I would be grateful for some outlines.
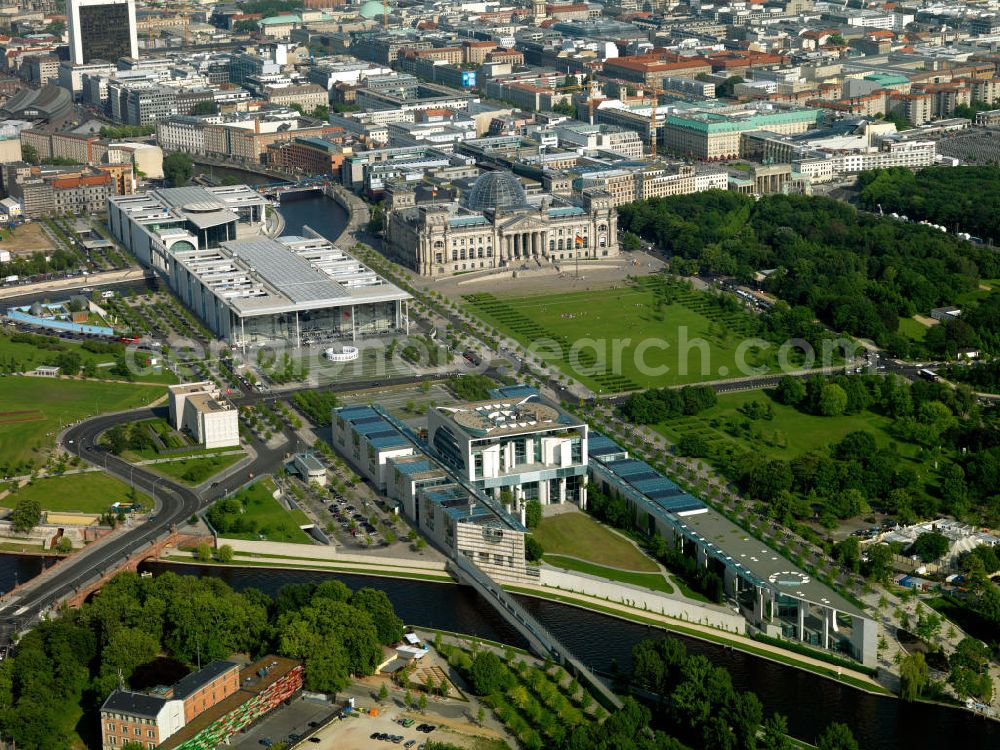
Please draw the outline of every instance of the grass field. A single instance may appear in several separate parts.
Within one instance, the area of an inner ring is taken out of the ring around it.
[[[116,363],[115,353],[93,353],[83,348],[82,344],[73,340],[55,338],[59,349],[45,349],[31,343],[13,342],[8,334],[0,334],[0,363],[5,371],[29,371],[42,364],[53,361],[59,354],[71,352],[78,354],[82,365],[92,363],[96,369],[96,377],[114,379],[120,377],[109,373],[110,368]],[[139,382],[162,384],[174,384],[178,382],[176,375],[168,369],[164,368],[159,372],[151,372],[147,374],[137,374],[135,380]],[[42,336],[49,335],[40,331],[37,335]]]
[[[532,534],[544,547],[546,555],[567,555],[585,560],[600,566],[608,566],[641,573],[658,573],[659,569],[656,563],[635,547],[631,542],[606,528],[583,512],[569,512],[544,518]]]
[[[260,533],[233,533],[225,535],[234,538],[254,540],[264,537],[267,541],[312,544],[312,539],[299,526],[312,523],[302,510],[288,511],[271,494],[277,489],[271,477],[265,477],[234,496],[243,503],[246,518],[256,522]]]
[[[43,451],[54,446],[56,433],[65,425],[102,413],[125,410],[147,405],[163,395],[163,389],[151,386],[76,380],[58,380],[20,376],[0,377],[0,475],[11,475],[24,468],[26,462],[34,461],[37,466],[44,460]]]
[[[178,480],[191,486],[199,485],[211,477],[244,458],[244,454],[235,454],[204,457],[197,457],[143,466],[155,472]]]
[[[107,512],[114,502],[140,502],[144,507],[152,508],[153,504],[151,498],[136,490],[134,501],[129,495],[130,486],[103,472],[87,472],[81,474],[67,475],[41,478],[9,495],[0,502],[8,507],[13,507],[21,498],[33,498],[39,502],[43,510],[55,512],[76,512],[97,514]]]
[[[851,432],[859,430],[871,431],[880,447],[896,442],[899,455],[916,463],[923,463],[917,456],[917,445],[899,441],[887,432],[891,419],[871,412],[837,417],[813,416],[774,401],[764,392],[759,391],[719,394],[716,406],[691,417],[682,417],[655,426],[656,430],[675,443],[686,433],[696,433],[704,437],[714,453],[740,447],[774,457],[788,459],[832,445]],[[760,419],[749,421],[739,410],[739,406],[752,401],[770,402],[773,412],[773,420]],[[738,429],[736,425],[749,423],[747,429]]]
[[[912,318],[904,317],[899,317],[899,333],[914,341],[923,341],[929,328]]]
[[[585,383],[596,391],[606,393],[698,382],[742,374],[737,362],[737,347],[754,333],[756,323],[748,312],[722,310],[710,294],[692,290],[663,277],[649,276],[598,294],[589,291],[518,297],[498,297],[485,292],[464,297],[468,309],[527,347],[536,347],[536,355]],[[748,367],[774,367],[775,352],[750,349],[743,358]]]
[[[573,558],[545,553],[544,560],[554,566],[615,581],[669,594],[673,593],[674,589],[667,581],[662,573],[641,573],[619,570],[581,561]]]

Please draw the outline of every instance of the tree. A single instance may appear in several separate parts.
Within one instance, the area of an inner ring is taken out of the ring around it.
[[[859,746],[852,733],[849,727],[842,723],[832,722],[824,731],[817,740],[817,746],[818,750],[859,750]]]
[[[40,158],[36,148],[29,144],[22,144],[21,147],[22,160],[32,165],[38,165],[40,162]]]
[[[370,615],[375,626],[379,642],[386,646],[402,641],[404,633],[404,623],[396,614],[392,605],[384,591],[370,588],[362,588],[353,594],[350,600],[350,605],[366,612]]]
[[[201,543],[196,547],[195,556],[199,562],[210,562],[213,556],[211,544],[205,543]]]
[[[188,154],[181,152],[176,152],[169,155],[163,159],[163,170],[165,178],[172,186],[177,187],[183,186],[190,180],[193,175],[193,162]]]
[[[911,702],[920,697],[928,682],[929,672],[923,653],[918,651],[908,655],[904,658],[900,665],[901,686],[900,691],[900,697],[905,701]]]
[[[570,99],[564,99],[552,105],[551,111],[557,114],[561,114],[570,117],[576,117],[576,108]]]
[[[542,518],[542,507],[540,501],[532,499],[528,501],[525,508],[526,526],[529,528],[537,528],[541,522]]]
[[[369,221],[367,225],[367,230],[370,234],[377,235],[383,232],[385,228],[385,216],[382,204],[378,203],[373,205],[371,209]]]
[[[375,624],[368,612],[345,603],[322,597],[314,597],[311,602],[300,610],[282,615],[277,622],[277,647],[280,654],[305,661],[307,689],[323,692],[334,692],[343,688],[349,681],[350,675],[364,676],[374,673],[381,655],[381,649]]]
[[[785,375],[781,378],[775,390],[775,397],[780,403],[792,406],[797,406],[804,398],[806,394],[806,388],[801,379]]]
[[[421,693],[418,699],[418,707],[421,712],[423,712],[427,709],[428,702],[426,693]]]
[[[866,573],[872,579],[878,581],[886,581],[891,571],[891,566],[893,555],[891,550],[886,544],[875,544],[869,546],[866,551],[867,557],[867,563],[865,567]]]
[[[379,690],[378,694],[378,698],[379,702],[385,702],[388,698],[389,694],[388,689],[385,683],[383,682]]]
[[[926,532],[919,535],[909,549],[909,553],[918,556],[923,562],[933,562],[941,558],[950,548],[950,543],[947,537],[937,532]]]
[[[763,708],[757,696],[751,692],[740,692],[735,695],[733,699],[723,712],[723,717],[732,730],[740,748],[744,750],[755,750],[757,742],[757,737],[763,717]]]
[[[848,400],[847,394],[841,386],[835,383],[828,383],[822,387],[819,403],[819,411],[824,416],[839,416],[843,414],[847,406]]]
[[[781,714],[773,714],[764,720],[758,744],[759,750],[792,750],[793,746],[791,740],[788,736],[788,726],[786,717]]]
[[[73,548],[72,541],[66,536],[62,536],[59,540],[56,547],[57,551],[61,553],[66,554],[71,552]]]
[[[625,232],[622,237],[621,244],[622,249],[627,252],[639,252],[642,248],[641,238],[631,232]]]
[[[950,658],[950,670],[949,681],[960,697],[974,697],[983,702],[989,702],[992,698],[993,689],[992,680],[989,673],[990,651],[986,645],[976,639],[967,637],[959,643]]]
[[[485,709],[480,705],[477,711],[476,716],[476,723],[481,726],[484,725],[486,714]]]
[[[19,534],[28,534],[41,520],[42,510],[39,502],[33,498],[26,497],[18,500],[9,518],[13,532]]]
[[[217,551],[217,558],[219,562],[228,564],[233,561],[234,553],[233,549],[229,544],[224,544],[219,547]]]
[[[249,20],[243,19],[233,22],[232,27],[233,33],[240,35],[255,34],[259,28],[259,22],[255,20]]]
[[[508,689],[513,683],[513,676],[508,669],[494,652],[486,650],[480,652],[474,657],[469,672],[470,678],[474,692],[478,695],[488,695],[492,693]]]
[[[199,116],[213,115],[217,113],[218,109],[214,101],[202,101],[196,103],[192,110],[192,115]]]
[[[679,454],[683,456],[700,458],[708,456],[710,448],[707,440],[700,434],[692,432],[682,434],[677,445]]]
[[[544,554],[544,549],[540,542],[532,535],[527,535],[525,538],[525,559],[531,562],[537,562],[541,560]]]

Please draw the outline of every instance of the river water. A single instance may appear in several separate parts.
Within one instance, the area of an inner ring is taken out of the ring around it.
[[[302,198],[294,194],[282,199],[280,211],[286,222],[284,233],[290,235],[301,234],[303,225],[307,225],[328,239],[336,241],[349,220],[346,211],[335,201],[315,193],[305,193]],[[221,167],[197,164],[194,170],[218,179],[232,178],[253,185],[281,183],[283,180],[230,167]]]
[[[849,724],[864,750],[1000,747],[1000,725],[962,710],[925,704],[907,704],[892,698],[868,694],[784,665],[679,635],[691,653],[701,653],[730,672],[736,689],[755,691],[767,711],[778,711],[788,716],[791,735],[811,742],[832,720]],[[338,578],[353,589],[368,586],[385,591],[402,619],[409,624],[443,629],[524,646],[521,638],[478,594],[464,586],[368,576],[253,568],[226,568],[154,563],[147,566],[155,575],[170,569],[180,574],[217,576],[236,589],[253,587],[272,594],[285,584]],[[623,671],[631,668],[630,651],[642,639],[666,637],[663,631],[558,603],[521,597],[521,603],[574,654],[595,670],[610,671],[614,661]]]
[[[0,594],[5,594],[20,584],[24,583],[33,578],[56,561],[57,558],[37,555],[0,554]]]
[[[328,239],[335,241],[348,223],[348,213],[334,200],[315,193],[308,193],[302,198],[292,195],[282,198],[280,212],[284,218],[286,225],[283,233],[289,235],[301,234],[303,226],[308,226]]]

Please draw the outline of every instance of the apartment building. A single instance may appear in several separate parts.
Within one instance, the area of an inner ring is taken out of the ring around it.
[[[291,171],[299,170],[307,174],[339,174],[345,157],[341,138],[296,137],[292,141],[270,144],[267,149],[266,157],[268,165]]]
[[[159,693],[150,694],[116,689],[105,701],[100,709],[102,736],[102,747],[106,750],[118,750],[127,743],[136,742],[145,747],[155,748],[179,731],[197,716],[240,690],[239,665],[228,661],[213,661]]]
[[[10,195],[21,201],[25,218],[36,219],[55,215],[79,215],[102,212],[109,196],[116,195],[116,181],[113,175],[95,168],[88,168],[80,171],[54,171],[46,175],[40,170],[31,172],[18,183],[7,188]]]

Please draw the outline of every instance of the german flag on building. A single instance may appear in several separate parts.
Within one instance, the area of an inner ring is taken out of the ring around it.
[[[575,238],[576,247],[582,247],[584,243],[583,237],[581,235],[577,234]]]

